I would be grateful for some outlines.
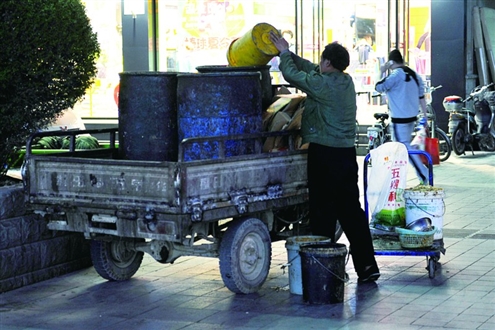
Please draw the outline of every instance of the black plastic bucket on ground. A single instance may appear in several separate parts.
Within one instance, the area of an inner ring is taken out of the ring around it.
[[[253,72],[227,72],[221,73],[178,74],[177,98],[178,106],[178,133],[179,141],[188,138],[198,137],[238,135],[261,132],[262,128],[261,87],[259,73]],[[194,143],[184,147],[184,161],[220,158],[219,145],[216,141],[200,143]],[[243,140],[227,140],[225,144],[225,156],[229,157],[255,153],[255,141]]]
[[[295,294],[302,295],[303,291],[302,286],[302,278],[301,265],[300,250],[302,245],[308,245],[326,243],[330,242],[332,240],[330,238],[323,236],[304,235],[306,236],[293,236],[287,238],[285,246],[287,250],[288,257],[289,271],[288,269],[289,277],[289,289],[290,293]]]
[[[311,304],[329,304],[342,302],[344,298],[344,289],[347,278],[345,270],[345,260],[347,253],[347,249],[344,244],[334,243],[320,243],[302,246],[300,251],[303,288],[303,300]]]
[[[120,76],[119,105],[119,156],[124,159],[137,160],[172,161],[177,161],[178,155],[177,99],[177,73],[169,72],[122,72]]]
[[[273,92],[270,71],[271,66],[267,65],[253,66],[243,66],[237,67],[222,65],[213,65],[211,66],[200,66],[196,67],[196,70],[201,73],[243,72],[256,72],[260,74],[262,94],[262,109],[265,110],[272,104],[273,98]]]

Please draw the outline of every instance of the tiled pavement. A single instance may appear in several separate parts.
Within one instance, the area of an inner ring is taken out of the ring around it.
[[[226,329],[392,329],[495,329],[495,153],[476,152],[462,157],[452,155],[449,160],[434,168],[435,185],[445,189],[444,239],[446,254],[441,256],[439,269],[433,279],[428,278],[425,257],[409,256],[377,256],[382,275],[376,284],[357,285],[351,260],[346,267],[351,279],[346,285],[344,303],[324,305],[307,305],[300,296],[288,292],[288,274],[280,268],[287,261],[287,253],[283,241],[273,243],[272,266],[267,281],[257,294],[237,295],[225,288],[219,274],[218,260],[198,257],[181,257],[174,264],[161,265],[147,256],[137,274],[130,281],[119,283],[105,281],[91,268],[5,293],[0,295],[0,330],[19,329]],[[407,183],[415,184],[412,175]],[[344,236],[340,242],[348,244]]]

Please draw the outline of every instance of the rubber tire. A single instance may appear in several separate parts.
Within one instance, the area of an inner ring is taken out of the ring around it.
[[[429,258],[428,261],[428,268],[427,266],[429,278],[432,279],[435,277],[436,266],[436,262],[434,258]]]
[[[232,221],[221,240],[219,249],[220,259],[219,263],[221,276],[226,287],[231,291],[235,293],[242,293],[247,294],[257,292],[261,287],[265,281],[269,272],[271,261],[271,252],[272,254],[270,235],[267,227],[261,220],[254,218],[240,218]]]
[[[454,153],[459,156],[465,154],[466,147],[465,138],[465,133],[463,125],[459,125],[454,131],[452,135],[452,145]]]
[[[440,148],[439,157],[440,155],[439,160],[442,161],[446,161],[450,156],[452,151],[452,147],[450,139],[444,131],[439,128],[435,128],[435,135],[439,142],[439,150]]]
[[[111,281],[124,281],[129,279],[138,271],[143,259],[144,253],[139,251],[131,250],[126,249],[124,241],[120,240],[111,241],[111,242],[95,240],[90,240],[90,253],[94,268],[101,277]]]
[[[491,134],[490,133],[487,137],[486,135],[486,139],[489,139],[489,144],[482,144],[483,146],[482,148],[480,144],[480,149],[483,151],[487,151],[491,152],[495,151],[495,140]]]

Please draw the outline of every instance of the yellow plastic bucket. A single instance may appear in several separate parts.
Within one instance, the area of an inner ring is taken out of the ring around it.
[[[227,54],[227,59],[230,66],[238,67],[241,66],[249,66],[266,65],[273,57],[279,53],[278,49],[273,44],[269,38],[269,32],[273,31],[280,36],[279,31],[269,24],[265,23],[260,23],[256,25],[249,31],[241,37],[233,41],[230,45]]]

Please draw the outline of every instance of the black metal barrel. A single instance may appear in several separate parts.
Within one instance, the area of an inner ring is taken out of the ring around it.
[[[262,127],[261,86],[258,72],[225,72],[219,73],[179,74],[177,90],[178,114],[178,130],[179,142],[186,138],[212,136],[222,136],[261,132]],[[195,144],[191,145],[184,150],[184,160],[191,160],[219,158],[218,142],[206,142],[201,145]],[[229,140],[225,145],[225,156],[233,156],[254,153],[254,141],[241,141]]]
[[[121,158],[135,160],[177,161],[178,155],[177,99],[177,73],[171,72],[122,72],[120,76],[119,111],[119,154]]]

